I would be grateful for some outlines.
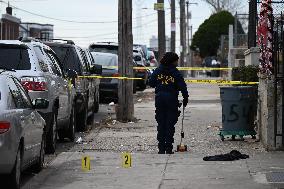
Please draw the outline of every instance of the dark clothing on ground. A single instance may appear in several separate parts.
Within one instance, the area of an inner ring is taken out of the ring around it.
[[[226,154],[217,155],[213,156],[208,156],[203,158],[204,161],[232,161],[241,159],[245,159],[249,158],[249,156],[245,154],[241,154],[239,151],[235,150],[231,151],[230,153]]]
[[[181,91],[184,98],[188,98],[187,86],[185,82],[183,77],[176,67],[172,65],[164,66],[166,65],[160,65],[153,73],[151,77],[149,82],[150,86],[155,88],[156,97],[155,98],[156,115],[155,117],[158,124],[157,128],[158,132],[157,136],[159,151],[162,153],[166,151],[168,153],[172,152],[174,140],[175,126],[178,120],[179,115],[178,106],[179,106],[178,97],[179,91]]]

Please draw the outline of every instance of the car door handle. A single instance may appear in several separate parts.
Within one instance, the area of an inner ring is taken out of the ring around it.
[[[31,117],[32,118],[30,119],[35,120],[35,116],[32,112]]]
[[[20,120],[23,121],[25,120],[25,116],[20,116]]]

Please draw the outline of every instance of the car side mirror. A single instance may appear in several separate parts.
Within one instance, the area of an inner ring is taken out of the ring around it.
[[[90,70],[91,74],[95,74],[100,75],[102,74],[102,65],[94,64],[91,68]]]
[[[78,76],[78,74],[75,70],[67,69],[66,71],[66,75],[71,81],[71,82],[75,88],[75,80]]]
[[[79,75],[78,74],[75,70],[67,69],[66,74],[68,78],[75,78]]]
[[[32,104],[33,104],[34,109],[47,109],[49,105],[49,101],[45,99],[40,98],[36,98],[38,99],[33,100]]]
[[[142,60],[140,56],[134,56],[134,60],[137,61],[141,61]]]

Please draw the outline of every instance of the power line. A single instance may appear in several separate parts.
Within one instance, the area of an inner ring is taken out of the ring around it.
[[[72,36],[68,37],[59,37],[57,38],[62,38],[77,39],[92,38],[97,37],[106,36],[118,34],[117,32],[114,33],[100,34],[92,36],[88,36],[76,37]],[[145,24],[143,24],[139,26],[133,27],[133,29],[142,28],[140,27],[148,26],[157,22],[157,19],[156,19],[149,21]],[[167,14],[165,15],[167,15],[171,14],[169,13]]]
[[[118,23],[117,19],[116,21],[81,21],[69,20],[56,18],[43,15],[35,13],[32,12],[15,6],[11,5],[9,5],[13,8],[20,11],[36,16],[48,19],[53,20],[64,22],[72,23],[87,24],[99,24],[114,23]],[[157,13],[152,13],[147,15],[141,16],[142,17],[146,17],[151,16]],[[10,3],[0,0],[0,2],[2,2],[8,5]],[[141,17],[135,17],[137,18],[133,18],[133,20],[139,19]]]

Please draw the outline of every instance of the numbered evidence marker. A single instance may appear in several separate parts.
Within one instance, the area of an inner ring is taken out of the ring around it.
[[[91,169],[90,157],[88,156],[83,156],[82,159],[82,170],[85,171],[90,171]]]
[[[125,168],[131,168],[132,164],[132,158],[130,153],[123,153],[122,156],[122,167]]]

